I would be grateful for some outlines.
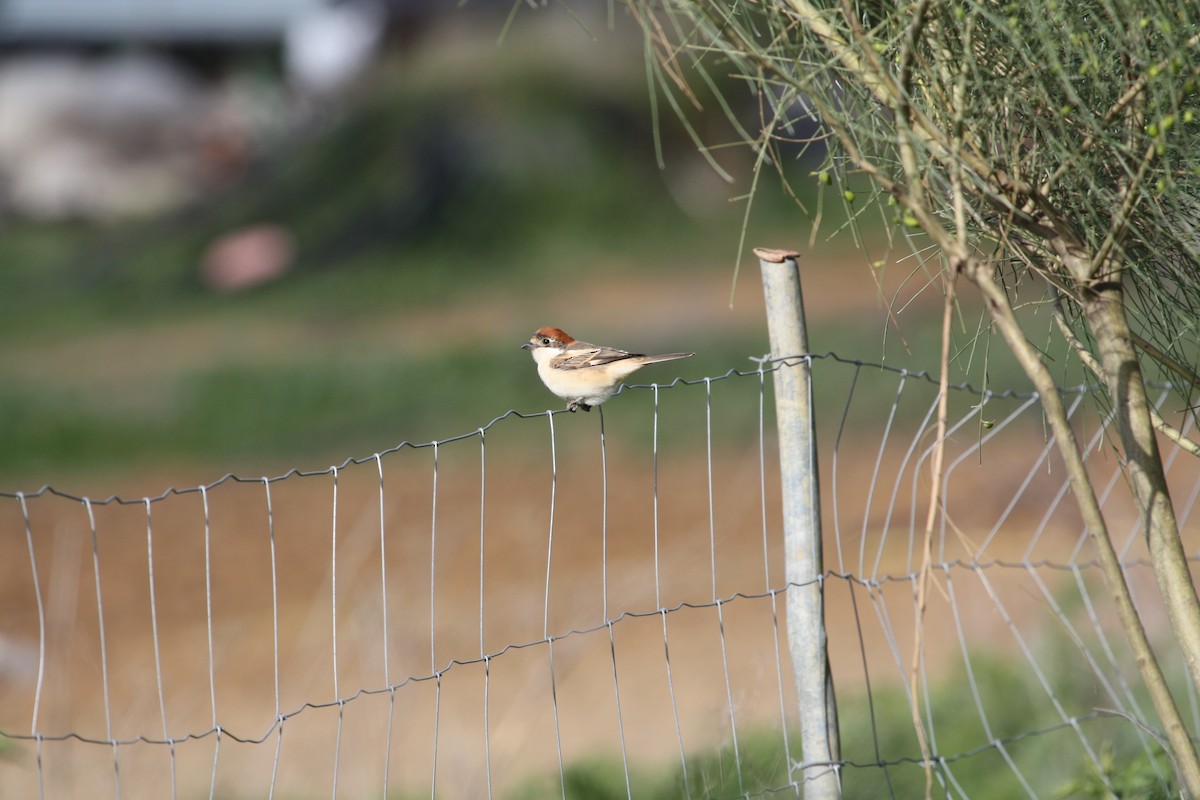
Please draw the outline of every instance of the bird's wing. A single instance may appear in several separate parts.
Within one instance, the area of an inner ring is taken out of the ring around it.
[[[598,366],[634,357],[638,355],[614,348],[593,345],[585,342],[574,342],[564,353],[551,360],[550,365],[559,369],[580,369]]]

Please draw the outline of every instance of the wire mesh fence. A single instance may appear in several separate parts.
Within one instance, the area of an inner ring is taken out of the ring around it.
[[[416,797],[752,797],[796,794],[803,774],[786,638],[779,482],[769,384],[787,362],[763,362],[698,381],[627,387],[599,413],[508,413],[465,435],[393,448],[323,469],[263,477],[234,476],[150,496],[85,497],[54,488],[0,494],[2,650],[0,654],[0,794],[6,797]],[[958,797],[1044,796],[1096,787],[1170,787],[1152,710],[1142,697],[1034,395],[953,387],[944,485],[945,515],[934,533],[927,610],[917,615],[937,387],[930,376],[831,355],[812,356],[824,509],[826,622],[842,732],[841,780],[846,797],[923,795],[926,777],[915,726],[922,725],[931,751],[935,795]],[[1081,387],[1063,390],[1139,604],[1168,666],[1182,674],[1149,567],[1138,516],[1128,501],[1104,414]],[[1200,466],[1164,442],[1171,485],[1189,555],[1197,551]],[[1179,675],[1193,727],[1200,730],[1200,704]]]

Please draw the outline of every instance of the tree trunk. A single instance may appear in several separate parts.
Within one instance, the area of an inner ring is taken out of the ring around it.
[[[1184,552],[1167,486],[1144,383],[1125,312],[1123,290],[1118,280],[1091,289],[1083,304],[1084,318],[1097,347],[1124,452],[1122,465],[1144,525],[1153,566],[1175,634],[1181,646],[1193,682],[1200,691],[1200,605]]]

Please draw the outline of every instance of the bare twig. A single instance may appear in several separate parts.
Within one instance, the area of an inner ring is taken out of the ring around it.
[[[925,775],[925,793],[927,798],[931,797],[933,788],[932,755],[923,725],[918,698],[918,678],[924,645],[924,622],[932,557],[932,544],[938,513],[942,507],[941,490],[943,479],[946,434],[948,414],[949,379],[953,313],[955,302],[955,280],[952,274],[944,280],[945,291],[943,305],[942,344],[935,445],[931,462],[931,486],[922,547],[922,560],[917,579],[916,613],[912,659],[910,667],[910,693],[914,726],[922,752]]]

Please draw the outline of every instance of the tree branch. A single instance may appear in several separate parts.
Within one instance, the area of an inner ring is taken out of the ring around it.
[[[993,281],[991,271],[976,259],[968,259],[963,272],[981,290],[993,321],[1037,390],[1079,509],[1138,667],[1180,767],[1179,774],[1189,796],[1200,797],[1200,761],[1150,644],[1133,601],[1085,465],[1053,379],[1039,355],[1028,342],[1004,293]]]
[[[1077,336],[1065,318],[1060,302],[1055,303],[1054,314],[1056,324],[1061,334],[1070,345],[1085,366],[1098,379],[1104,382],[1105,378],[1101,365],[1094,355]],[[1184,436],[1182,432],[1164,420],[1152,405],[1149,409],[1154,427],[1194,457],[1200,457],[1200,445]]]

